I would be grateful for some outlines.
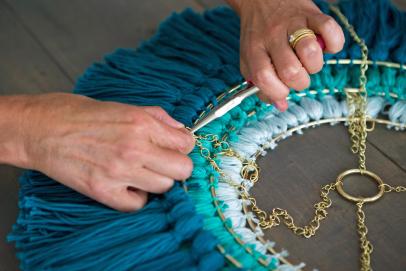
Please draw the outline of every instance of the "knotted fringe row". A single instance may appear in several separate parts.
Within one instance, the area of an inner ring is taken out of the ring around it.
[[[303,97],[297,102],[290,102],[288,111],[280,112],[272,107],[263,108],[255,97],[248,97],[240,107],[235,108],[220,119],[216,120],[205,127],[202,134],[216,135],[221,139],[226,133],[231,148],[245,159],[255,161],[254,155],[259,151],[262,155],[266,155],[266,149],[273,149],[278,145],[270,140],[290,129],[306,123],[325,119],[338,118],[349,115],[345,100],[339,101],[341,93],[335,96],[330,95],[321,97],[319,101],[313,98]],[[252,258],[256,259],[263,258],[270,264],[265,266],[269,269],[274,269],[279,257],[287,257],[287,251],[276,254],[269,253],[269,248],[273,246],[273,242],[268,241],[264,243],[257,239],[265,235],[258,225],[258,219],[250,212],[245,213],[242,206],[251,204],[242,200],[235,188],[223,180],[206,159],[200,154],[200,149],[196,148],[191,155],[195,163],[195,167],[192,176],[188,182],[188,192],[196,203],[197,211],[204,215],[207,222],[206,227],[214,232],[225,248],[237,254],[232,255],[240,261],[240,256],[233,246],[239,246],[237,238],[245,243],[239,250],[243,251],[246,247],[253,249]],[[244,183],[249,189],[253,185],[250,180],[243,179],[240,174],[243,164],[238,158],[221,155],[222,147],[215,148],[209,143],[203,140],[203,144],[210,152],[212,157],[218,156],[216,161],[227,176],[236,186]],[[367,113],[369,117],[376,118],[379,113],[387,114],[383,97],[375,96],[368,99]],[[254,270],[261,270],[264,268],[251,260],[245,259],[239,262],[246,268]],[[278,265],[285,270],[296,270],[302,268],[303,263],[296,266]],[[224,238],[224,228],[229,228],[235,233]],[[255,110],[260,117],[249,116],[248,112]],[[248,219],[257,225],[253,230],[248,224]],[[224,216],[225,220],[218,217],[218,211]],[[393,113],[396,104],[388,110]],[[214,180],[212,183],[207,183],[208,178]],[[216,195],[210,192],[213,187]],[[298,130],[299,135],[303,132]],[[262,107],[262,111],[257,109]]]
[[[216,198],[210,192],[213,187],[217,191],[224,184],[219,181],[220,177],[207,160],[202,157],[199,149],[197,147],[192,151],[191,156],[194,162],[194,169],[191,177],[187,182],[187,190],[192,199],[195,201],[196,211],[205,216],[205,228],[212,231],[219,240],[228,253],[230,254],[245,268],[249,270],[272,270],[283,267],[279,263],[278,255],[271,255],[267,253],[267,246],[273,246],[273,243],[263,244],[255,240],[257,236],[245,228],[246,216],[233,217],[233,212],[241,210],[242,204],[234,188],[230,189],[230,194],[225,193],[218,194]],[[216,120],[205,127],[198,133],[207,134],[213,134],[221,136],[227,131],[230,138],[236,135],[234,131],[230,131],[226,128],[232,125],[237,132],[246,122],[249,118],[246,113],[242,108],[248,110],[258,109],[260,105],[259,101],[253,97],[248,97],[242,104],[223,116],[220,120]],[[211,153],[215,154],[221,152],[221,148],[215,150],[211,144],[204,141],[201,141],[204,145]],[[219,211],[227,217],[224,222],[218,214]],[[236,239],[241,238],[246,244],[242,246]],[[233,193],[237,200],[226,202],[228,198],[233,198]],[[258,263],[259,258],[263,260],[267,263],[262,265]],[[231,228],[236,233],[232,234],[226,228]],[[269,107],[264,106],[262,110],[269,111]],[[293,266],[285,270],[297,270]],[[282,256],[286,256],[286,252],[281,252]],[[252,252],[247,254],[247,249]],[[212,183],[207,181],[213,179]],[[262,234],[259,231],[255,234]]]
[[[258,270],[278,268],[284,270],[291,266],[277,264],[278,255],[266,255],[264,247],[254,243],[250,248],[251,253],[237,243],[215,214],[215,208],[209,208],[210,195],[206,188],[198,194],[191,194],[192,201],[180,187],[176,186],[163,196],[153,196],[145,208],[135,213],[123,214],[99,204],[69,189],[38,172],[28,171],[20,178],[20,214],[7,240],[15,242],[22,270],[135,270],[216,270],[233,266],[215,249],[221,243],[227,248],[226,253],[233,256],[247,268]],[[137,105],[159,105],[176,119],[189,127],[208,103],[217,104],[215,97],[230,87],[242,81],[238,66],[239,60],[239,19],[229,8],[217,8],[201,15],[189,10],[173,15],[162,24],[157,34],[138,49],[119,49],[106,57],[104,62],[92,65],[77,82],[75,93],[101,100],[114,101]],[[361,36],[366,38],[372,61],[384,60],[401,63],[405,63],[406,37],[400,34],[406,25],[406,17],[383,0],[375,1],[344,1],[340,7]],[[404,70],[373,66],[369,72],[375,71],[376,80],[369,81],[370,87],[384,94],[384,103],[394,104],[389,113],[398,122],[405,122],[405,103],[398,99],[404,99],[405,81]],[[308,105],[325,94],[322,89],[342,90],[344,86],[356,86],[356,65],[327,65],[320,74],[312,77],[311,89],[317,90],[316,95],[307,89]],[[226,115],[230,118],[229,124],[240,128],[245,124],[249,107],[259,111],[250,120],[261,119],[270,108],[254,99],[248,99],[242,106]],[[207,176],[213,173],[208,166],[204,168],[197,166],[188,187],[203,185],[209,186]],[[336,58],[359,59],[359,51],[348,36],[345,48]],[[307,110],[305,102],[291,111],[304,118],[300,111],[317,115],[317,110]],[[201,132],[213,129],[217,132],[223,131],[226,127],[214,124]],[[269,262],[267,268],[257,262],[259,258]],[[317,2],[322,9],[328,12],[326,3]],[[198,166],[198,159],[194,151],[191,155]],[[247,231],[236,229],[242,237]],[[292,94],[292,102],[301,98]],[[386,95],[390,92],[396,94],[398,98]],[[230,226],[239,224],[230,219]],[[200,176],[200,182],[195,181],[196,176]],[[333,57],[326,54],[326,59]]]

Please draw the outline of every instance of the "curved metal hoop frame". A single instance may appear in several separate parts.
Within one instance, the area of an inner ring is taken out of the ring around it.
[[[342,118],[326,119],[307,123],[291,129],[273,139],[275,143],[285,138],[286,134],[291,133],[297,130],[326,123],[339,122],[345,122],[349,119],[343,116]],[[326,62],[327,65],[360,65],[360,60],[356,59],[333,59]],[[233,256],[227,253],[226,249],[221,245],[217,245],[217,248],[232,265],[238,268],[243,268],[242,264]],[[220,102],[228,96],[236,91],[246,87],[247,82],[242,82],[242,83],[224,92],[216,97],[217,102]],[[371,64],[384,67],[402,69],[400,70],[406,69],[406,65],[402,65],[398,63],[380,61],[372,62],[368,64]],[[379,119],[370,119],[375,123],[390,125],[401,128],[402,129],[406,127],[403,124],[395,123],[387,120]],[[229,227],[224,227],[234,238],[240,245],[244,246],[245,242]],[[202,111],[194,123],[195,124],[214,107],[213,102],[207,105],[206,109]],[[220,208],[216,206],[217,211],[225,226],[226,224],[226,219]],[[326,89],[321,91],[326,94],[331,93],[331,94],[339,92],[341,91],[337,89],[332,90]],[[287,259],[282,256],[277,257],[282,263],[292,265]],[[253,230],[255,230],[255,224],[251,219],[247,219],[249,227]],[[309,89],[308,94],[315,94],[319,91]],[[398,99],[399,97],[393,93],[389,93],[391,98]],[[216,193],[215,189],[211,189],[212,196],[216,199]],[[277,253],[273,248],[269,247],[268,251],[273,254]],[[243,203],[243,213],[248,213],[247,207]],[[262,237],[258,237],[259,241],[265,244],[266,240]],[[384,186],[379,183],[379,195],[381,190],[384,190]],[[256,115],[255,111],[247,112],[249,116]],[[298,96],[303,97],[308,95],[305,93],[297,93]],[[388,93],[378,93],[377,95],[385,97]],[[185,191],[187,192],[187,186],[184,182],[183,186]],[[263,265],[266,263],[259,259],[258,262]],[[254,253],[248,249],[247,252],[251,254]],[[380,179],[379,176],[375,175]]]

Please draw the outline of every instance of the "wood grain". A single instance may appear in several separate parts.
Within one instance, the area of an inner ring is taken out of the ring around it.
[[[51,58],[43,47],[31,34],[28,28],[16,18],[16,14],[10,9],[8,5],[0,1],[0,91],[0,95],[8,94],[37,93],[53,91],[68,91],[72,88],[73,84],[63,73],[57,63]]]
[[[156,30],[160,22],[173,12],[182,10],[188,6],[201,11],[200,6],[193,1],[183,0],[159,0],[139,1],[119,0],[115,1],[105,0],[89,0],[85,1],[79,0],[66,1],[60,0],[38,0],[34,1],[18,0],[6,0],[18,13],[21,19],[32,31],[45,47],[65,70],[72,80],[76,79],[94,61],[100,60],[103,56],[119,47],[137,47],[141,41],[151,36]]]
[[[375,147],[384,155],[388,157],[392,162],[396,164],[406,172],[406,133],[394,133],[390,131],[381,125],[376,127],[373,133],[368,136],[368,141]]]

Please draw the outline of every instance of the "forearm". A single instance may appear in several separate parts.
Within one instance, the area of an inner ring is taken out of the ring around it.
[[[23,167],[27,165],[23,136],[26,132],[23,127],[24,117],[27,110],[27,96],[21,95],[17,96],[0,96],[0,164],[8,164]]]

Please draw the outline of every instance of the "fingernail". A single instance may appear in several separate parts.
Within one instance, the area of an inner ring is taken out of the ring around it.
[[[282,101],[278,101],[274,102],[275,107],[280,111],[282,112],[286,111],[287,107],[288,109],[288,104],[286,100],[280,100]]]

